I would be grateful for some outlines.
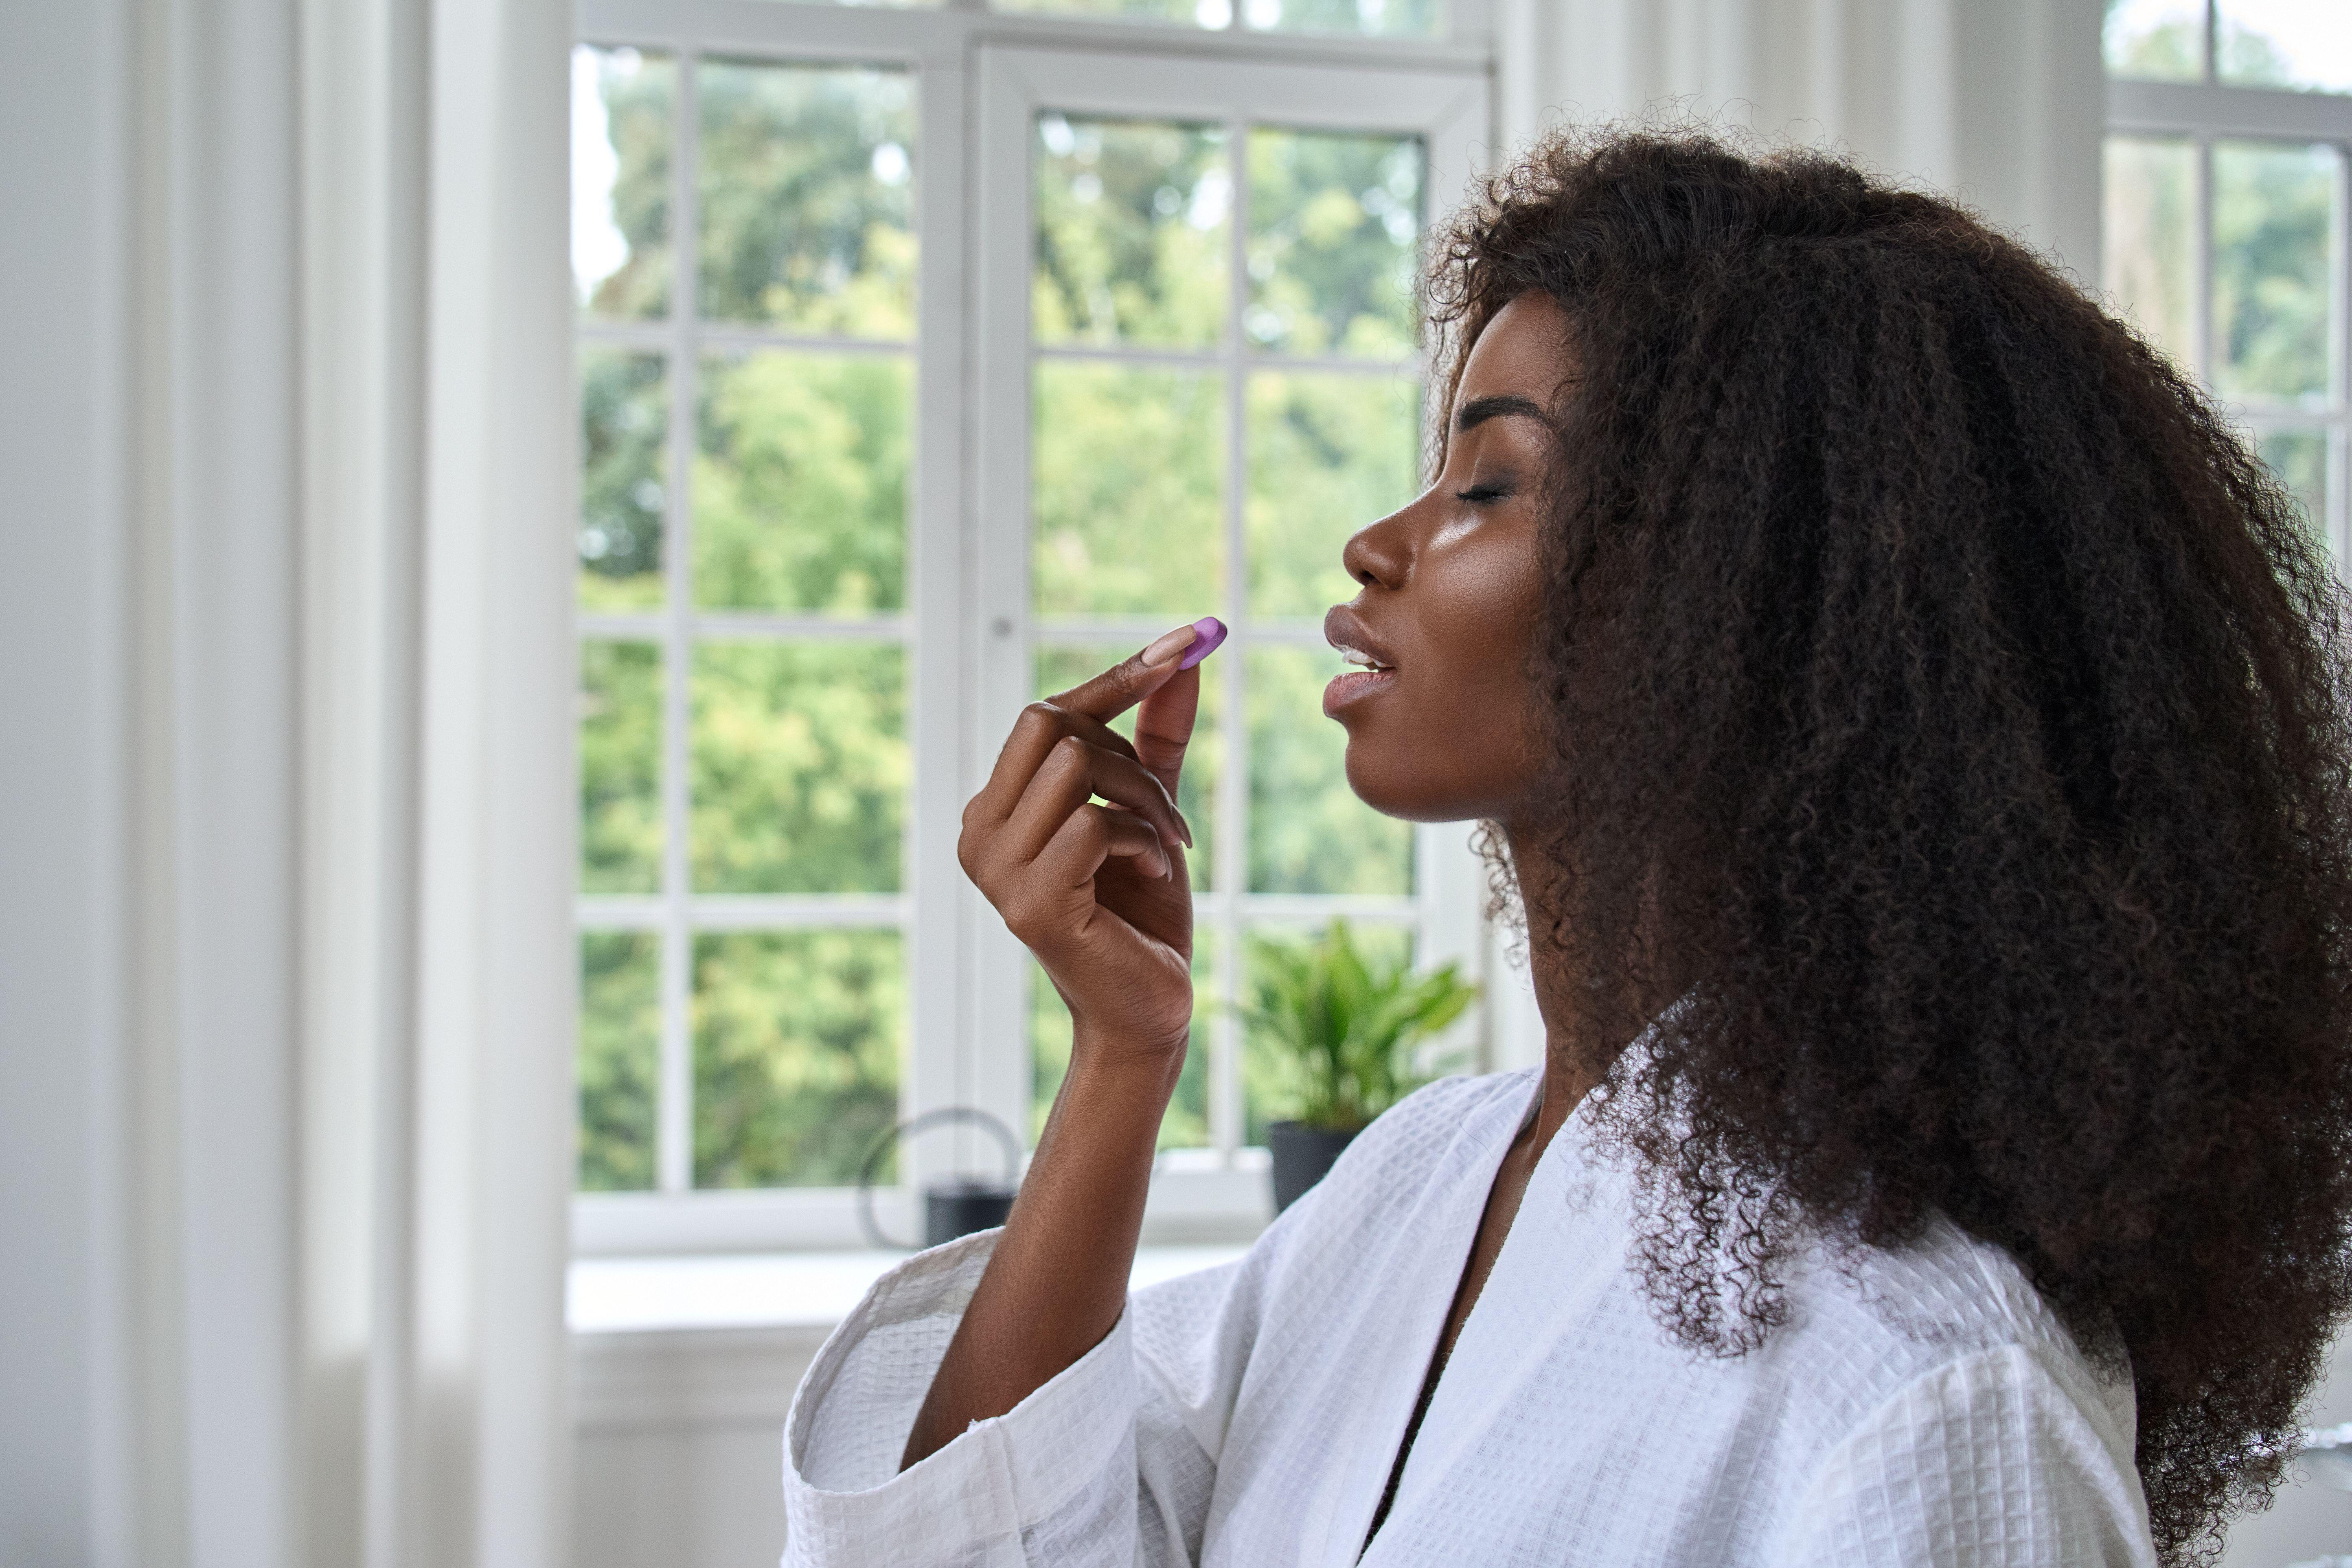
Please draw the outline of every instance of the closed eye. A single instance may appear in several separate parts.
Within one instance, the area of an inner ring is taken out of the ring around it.
[[[1456,499],[1467,504],[1475,505],[1487,504],[1507,498],[1513,491],[1509,486],[1498,484],[1480,484],[1454,492]]]

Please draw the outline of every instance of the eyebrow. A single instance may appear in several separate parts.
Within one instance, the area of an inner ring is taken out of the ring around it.
[[[1528,417],[1549,423],[1547,415],[1534,401],[1525,396],[1513,395],[1479,398],[1461,405],[1456,414],[1454,426],[1457,432],[1465,432],[1484,422],[1497,417],[1517,416]]]

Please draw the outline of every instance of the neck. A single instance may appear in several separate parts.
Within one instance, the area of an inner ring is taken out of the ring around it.
[[[1607,961],[1584,946],[1573,946],[1561,936],[1572,877],[1547,838],[1507,823],[1504,829],[1527,915],[1529,969],[1547,1041],[1541,1099],[1531,1134],[1536,1153],[1601,1080],[1632,1039],[1679,993],[1654,966]],[[1634,950],[1654,953],[1658,948],[1645,929]]]

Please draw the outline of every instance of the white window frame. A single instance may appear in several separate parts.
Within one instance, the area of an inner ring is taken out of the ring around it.
[[[2224,85],[2214,78],[2213,7],[2209,3],[2204,80],[2193,83],[2109,76],[2106,89],[2106,134],[2189,140],[2196,149],[2197,170],[2191,363],[2184,367],[2209,387],[2212,363],[2210,265],[2213,143],[2218,140],[2260,140],[2301,144],[2331,143],[2338,150],[2336,234],[2332,237],[2331,278],[2334,336],[2328,346],[2329,390],[2326,411],[2292,410],[2232,400],[2229,412],[2243,427],[2258,436],[2280,429],[2324,429],[2326,446],[2325,516],[2314,519],[2332,545],[2340,573],[2352,569],[2352,191],[2346,187],[2352,163],[2352,95]]]
[[[917,104],[918,297],[906,611],[858,634],[902,638],[908,652],[908,735],[912,764],[900,894],[832,899],[692,897],[694,929],[788,929],[819,920],[900,926],[910,987],[901,1112],[973,1103],[1025,1130],[1030,1110],[1024,955],[961,875],[952,852],[963,805],[1028,691],[1034,646],[1027,607],[1029,118],[1043,91],[1058,108],[1420,134],[1426,143],[1431,217],[1467,185],[1475,148],[1491,142],[1490,48],[1485,0],[1454,0],[1448,39],[1386,40],[1248,33],[1129,22],[990,14],[975,5],[906,11],[761,0],[580,0],[576,42],[667,53],[678,69],[673,214],[673,319],[629,336],[669,354],[673,410],[691,404],[690,331],[706,342],[771,336],[712,331],[693,322],[693,64],[698,58],[908,68]],[[580,1194],[573,1201],[573,1250],[582,1256],[864,1247],[851,1188],[690,1189],[691,1042],[684,1030],[691,952],[666,952],[657,1192]],[[1229,1022],[1212,1058],[1224,1147],[1166,1154],[1155,1171],[1145,1235],[1153,1242],[1245,1239],[1266,1217],[1263,1152],[1231,1147],[1238,1118],[1237,1045]],[[1423,961],[1454,959],[1484,974],[1480,870],[1460,825],[1416,830],[1416,891],[1410,900]],[[901,1161],[900,1186],[876,1191],[877,1216],[897,1236],[920,1226],[913,1194],[927,1178],[986,1163],[984,1142],[919,1140]],[[686,606],[683,516],[693,431],[673,414],[666,570],[673,589],[665,621],[714,620]],[[582,899],[581,930],[678,923],[661,900]],[[685,736],[667,721],[664,781],[669,857],[684,856]],[[1360,900],[1252,897],[1253,915],[1345,913]],[[1461,1026],[1485,1063],[1491,1029],[1483,1013]],[[682,629],[671,633],[664,679],[674,689],[687,679],[674,656]],[[582,636],[614,636],[620,622],[582,616]]]

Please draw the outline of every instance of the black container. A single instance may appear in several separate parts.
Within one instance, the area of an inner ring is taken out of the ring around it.
[[[1294,1121],[1277,1121],[1269,1125],[1267,1132],[1271,1159],[1275,1212],[1279,1214],[1321,1179],[1357,1134],[1357,1130],[1335,1131],[1308,1126]]]
[[[1022,1148],[1011,1129],[996,1117],[972,1107],[952,1106],[932,1110],[885,1131],[873,1142],[862,1164],[857,1185],[857,1211],[862,1228],[872,1247],[902,1249],[909,1247],[885,1235],[875,1218],[872,1197],[873,1182],[884,1156],[901,1138],[945,1122],[975,1122],[987,1129],[998,1142],[1004,1157],[1005,1177],[997,1183],[965,1175],[929,1184],[923,1189],[924,1247],[939,1246],[966,1235],[1003,1225],[1017,1193]]]
[[[1017,1194],[1011,1184],[961,1178],[924,1187],[925,1247],[934,1247],[982,1230],[1003,1225]]]

